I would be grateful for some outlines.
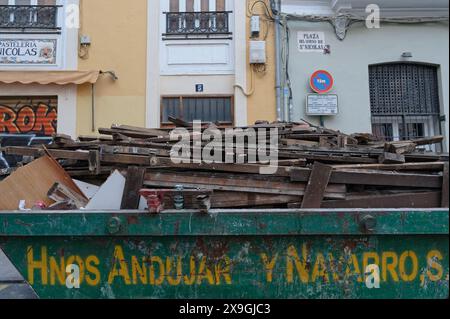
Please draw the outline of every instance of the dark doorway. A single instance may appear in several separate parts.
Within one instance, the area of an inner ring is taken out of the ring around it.
[[[402,63],[389,63],[370,66],[370,87],[372,122],[373,133],[378,137],[387,141],[397,141],[441,135],[439,88],[438,81],[438,71],[436,66],[422,64]],[[428,148],[428,150],[441,151],[442,145]]]

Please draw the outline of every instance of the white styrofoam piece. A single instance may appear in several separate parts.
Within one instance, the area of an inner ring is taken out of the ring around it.
[[[148,210],[148,204],[146,199],[142,196],[140,197],[139,210]]]
[[[79,188],[85,196],[88,199],[92,199],[98,191],[100,188],[99,186],[73,179],[74,182]]]
[[[125,177],[116,170],[106,181],[100,188],[93,198],[89,202],[85,209],[88,210],[121,210],[121,204],[126,181]]]

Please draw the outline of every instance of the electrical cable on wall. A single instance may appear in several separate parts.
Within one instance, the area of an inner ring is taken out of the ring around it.
[[[327,22],[331,24],[334,28],[337,36],[339,40],[344,40],[345,36],[347,32],[353,24],[357,23],[361,23],[366,21],[367,17],[363,16],[359,16],[351,13],[344,14],[339,14],[331,16],[304,15],[288,14],[282,14],[282,17],[288,20],[293,21],[322,22]],[[377,20],[381,23],[410,24],[418,24],[436,22],[444,22],[449,21],[448,17],[442,16],[444,17],[399,17],[381,18]]]
[[[78,54],[79,58],[85,60],[89,58],[89,51],[90,45],[86,45],[81,43],[81,40],[79,46],[78,50]],[[83,11],[83,0],[79,0],[79,23],[80,23],[78,35],[78,39],[80,40],[83,34],[83,24],[84,26],[82,13]]]
[[[267,40],[270,30],[270,23],[273,23],[275,20],[266,2],[262,0],[257,0],[251,4],[249,3],[247,7],[247,17],[250,18],[254,16],[259,16],[262,21],[264,22],[265,28],[264,33],[263,31],[264,37],[263,35],[263,40]],[[263,13],[255,13],[255,9],[258,4],[262,5],[263,7]]]
[[[263,40],[266,41],[269,35],[270,29],[270,25],[275,20],[268,5],[266,1],[262,0],[258,0],[251,3],[249,3],[247,7],[247,17],[250,18],[257,16],[264,22],[265,26],[262,37]],[[235,83],[234,87],[240,90],[244,96],[248,97],[254,94],[255,90],[255,79],[256,75],[264,76],[267,72],[267,65],[264,63],[256,63],[250,65],[250,90],[248,90],[241,85]],[[256,13],[256,6],[260,4],[263,8],[263,13]],[[256,36],[251,36],[250,38],[255,40]],[[260,35],[258,31],[258,38],[260,38]]]
[[[234,88],[238,88],[242,92],[244,96],[248,97],[254,94],[255,90],[254,76],[255,68],[254,70],[254,65],[252,65],[250,71],[250,82],[251,86],[249,91],[246,90],[242,85],[236,84],[235,83]]]

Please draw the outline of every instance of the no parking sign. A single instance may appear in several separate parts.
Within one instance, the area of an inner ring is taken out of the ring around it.
[[[310,81],[310,85],[313,91],[319,94],[325,94],[331,91],[334,85],[334,80],[332,75],[328,72],[323,70],[318,70],[320,71],[317,71],[311,76]]]

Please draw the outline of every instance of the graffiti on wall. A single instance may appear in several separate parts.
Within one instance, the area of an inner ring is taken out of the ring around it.
[[[40,102],[37,106],[28,105],[24,105],[17,108],[6,105],[0,104],[0,133],[19,134],[35,134],[39,136],[51,136],[56,133],[57,123],[57,109],[49,105]]]
[[[57,132],[57,97],[35,97],[31,98],[15,97],[0,97],[0,147],[13,146],[29,146],[39,144],[50,144],[53,135]],[[0,168],[4,168],[13,167],[22,160],[20,156],[13,156],[5,155],[0,152]]]

